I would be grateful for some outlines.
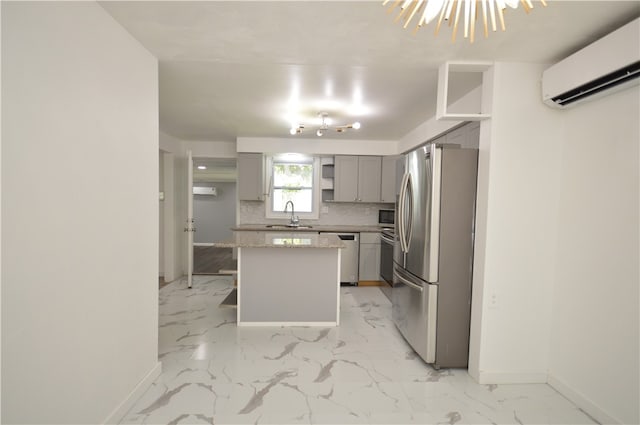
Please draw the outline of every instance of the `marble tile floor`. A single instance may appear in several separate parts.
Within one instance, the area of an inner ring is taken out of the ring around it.
[[[544,384],[514,385],[479,385],[462,369],[436,370],[424,363],[406,343],[391,321],[391,304],[378,287],[341,287],[341,326],[334,328],[293,327],[238,328],[235,323],[236,309],[217,307],[233,287],[233,278],[224,276],[196,276],[192,290],[183,282],[173,282],[160,290],[159,357],[163,364],[163,373],[136,403],[121,422],[128,424],[455,424],[592,424],[596,422],[549,386]]]

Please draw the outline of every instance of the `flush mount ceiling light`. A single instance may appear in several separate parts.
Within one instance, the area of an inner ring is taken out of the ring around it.
[[[339,126],[335,126],[331,127],[331,120],[329,117],[327,112],[319,112],[318,116],[320,119],[320,123],[319,127],[316,132],[316,135],[319,137],[324,136],[325,132],[333,130],[339,133],[343,132],[350,129],[354,129],[356,130],[360,129],[361,125],[358,121],[350,124]],[[293,126],[290,130],[290,134],[293,135],[300,134],[305,128],[304,124],[299,124]]]
[[[453,25],[452,34],[452,41],[455,42],[461,11],[464,8],[464,36],[473,44],[475,36],[475,24],[480,15],[478,9],[482,10],[483,25],[485,38],[489,35],[489,20],[491,24],[491,29],[496,32],[496,13],[499,20],[502,31],[506,30],[504,19],[504,11],[507,6],[516,9],[521,2],[527,14],[533,7],[532,0],[393,0],[387,13],[393,13],[399,5],[401,10],[395,20],[397,22],[404,18],[403,28],[407,28],[414,16],[419,16],[414,34],[424,25],[429,23],[438,17],[437,24],[435,30],[435,36],[439,33],[443,21],[447,22],[449,27]],[[387,5],[392,0],[383,0],[383,6]],[[540,0],[541,5],[546,6],[546,0]]]

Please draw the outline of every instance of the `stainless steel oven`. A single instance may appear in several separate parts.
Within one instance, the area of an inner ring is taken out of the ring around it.
[[[393,259],[395,239],[395,232],[393,228],[384,228],[381,233],[380,265],[380,276],[387,282],[388,286],[382,286],[383,291],[388,298],[391,299],[391,291],[393,280]]]

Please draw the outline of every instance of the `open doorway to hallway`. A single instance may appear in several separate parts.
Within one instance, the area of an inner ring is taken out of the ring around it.
[[[193,256],[193,274],[228,274],[238,268],[231,248],[213,248],[213,243],[231,238],[232,234],[231,228],[236,225],[236,188],[237,174],[235,158],[201,158],[195,157],[193,161],[193,217],[195,221]]]

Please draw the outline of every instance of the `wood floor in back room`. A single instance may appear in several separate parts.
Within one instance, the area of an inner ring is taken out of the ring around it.
[[[193,274],[225,274],[220,272],[223,270],[237,270],[237,261],[232,258],[232,248],[221,248],[206,246],[194,246],[194,263]]]

